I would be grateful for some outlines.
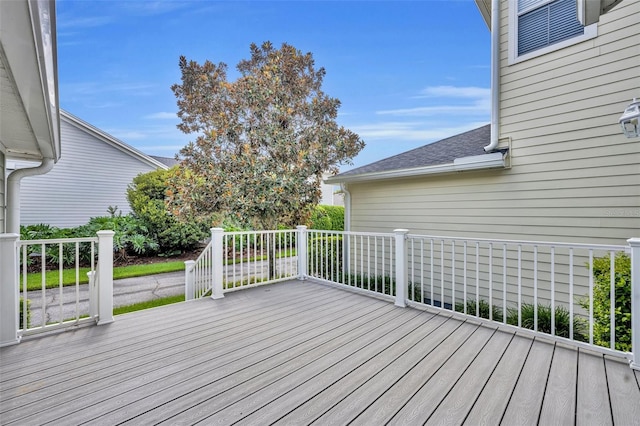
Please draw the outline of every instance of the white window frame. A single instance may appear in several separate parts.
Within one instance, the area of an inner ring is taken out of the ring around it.
[[[518,13],[517,9],[518,5],[518,0],[509,0],[508,8],[509,12],[508,50],[508,64],[511,65],[553,52],[584,41],[597,37],[597,23],[592,24],[584,27],[584,33],[575,37],[561,41],[544,47],[518,56]],[[546,0],[535,8],[557,1],[555,0]]]

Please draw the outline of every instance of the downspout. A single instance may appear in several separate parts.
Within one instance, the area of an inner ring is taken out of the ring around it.
[[[347,183],[340,183],[341,189],[345,195],[344,197],[345,211],[344,216],[345,214],[344,223],[344,231],[351,231],[351,195],[347,188]]]
[[[490,144],[484,147],[485,152],[492,152],[497,148],[499,140],[499,119],[500,107],[499,103],[500,79],[500,0],[492,0],[491,13],[491,104]]]
[[[39,166],[32,168],[27,168],[14,170],[7,178],[7,197],[6,232],[20,234],[20,185],[22,178],[32,176],[45,174],[53,168],[54,164],[54,160],[50,158],[44,158]]]

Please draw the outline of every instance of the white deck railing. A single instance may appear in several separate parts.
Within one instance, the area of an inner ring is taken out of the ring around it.
[[[246,288],[283,281],[299,277],[298,266],[298,257],[296,251],[299,235],[299,230],[257,231],[225,232],[220,228],[213,228],[211,241],[196,261],[185,261],[185,296],[187,300],[203,297],[209,295],[215,298],[223,297],[224,293]]]
[[[409,235],[407,239],[409,300],[416,303],[473,316],[542,333],[551,336],[606,348],[614,352],[622,352],[631,343],[630,339],[616,340],[616,310],[624,309],[616,300],[616,279],[622,271],[616,269],[616,257],[630,252],[630,247],[624,246],[555,243],[546,242],[497,240]],[[602,312],[603,297],[608,297],[606,317]],[[596,263],[609,269],[603,277],[603,270],[593,270]],[[597,275],[600,280],[599,285],[595,280]]]
[[[579,244],[531,241],[498,240],[416,235],[402,229],[389,233],[348,232],[309,230],[302,226],[295,231],[269,231],[225,233],[220,229],[212,229],[212,243],[198,260],[187,265],[187,294],[197,298],[208,293],[217,298],[229,291],[293,278],[318,280],[392,301],[399,306],[427,307],[484,321],[611,354],[628,356],[635,368],[640,364],[640,349],[635,359],[630,348],[640,348],[640,314],[632,315],[640,310],[640,239],[631,239],[628,246]],[[190,293],[190,286],[199,289]]]
[[[2,303],[0,331],[0,347],[19,342],[22,336],[73,327],[90,322],[101,324],[112,322],[113,290],[113,231],[98,231],[97,237],[62,239],[30,240],[20,241],[17,234],[1,234],[0,239],[0,258],[2,262],[0,273],[0,292]],[[68,284],[71,275],[72,286]]]
[[[394,281],[396,260],[395,241],[395,234],[375,233],[307,230],[307,277],[347,287],[392,300],[396,294]]]

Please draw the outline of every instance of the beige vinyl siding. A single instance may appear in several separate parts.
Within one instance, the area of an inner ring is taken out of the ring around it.
[[[6,195],[6,181],[5,177],[6,173],[5,158],[4,152],[0,151],[0,233],[5,233],[5,227]]]
[[[640,2],[625,0],[610,12],[601,17],[596,38],[512,65],[508,65],[508,1],[502,3],[501,48],[500,139],[510,138],[511,169],[464,173],[354,184],[349,185],[352,196],[352,230],[389,231],[395,228],[409,228],[412,232],[442,235],[621,244],[631,237],[640,237],[640,140],[624,138],[616,121],[634,96],[640,97]]]
[[[21,225],[44,223],[59,227],[72,227],[85,224],[91,217],[107,215],[107,207],[116,205],[123,214],[131,212],[126,197],[126,189],[136,175],[157,169],[155,167],[110,144],[99,139],[63,119],[61,123],[62,157],[51,171],[44,175],[24,178],[21,184]]]

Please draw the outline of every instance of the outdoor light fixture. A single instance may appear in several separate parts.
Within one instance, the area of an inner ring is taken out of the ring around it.
[[[627,107],[622,115],[619,120],[622,130],[624,134],[627,138],[640,137],[640,127],[639,123],[640,117],[640,103],[635,97],[632,103]]]

